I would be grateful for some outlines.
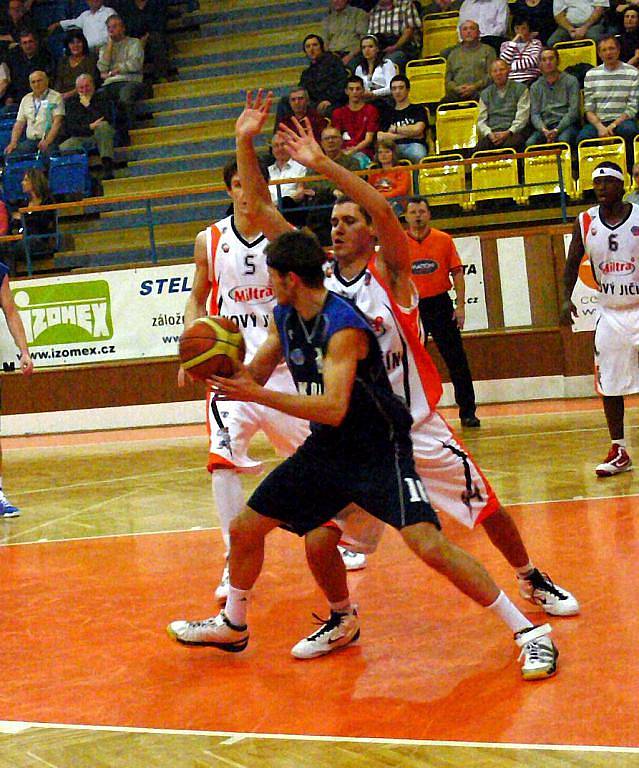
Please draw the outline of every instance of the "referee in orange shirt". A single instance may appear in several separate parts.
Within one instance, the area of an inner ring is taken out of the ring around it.
[[[425,198],[410,198],[405,213],[411,253],[413,279],[419,292],[419,311],[425,333],[425,343],[430,333],[445,362],[453,385],[462,427],[480,427],[480,421],[476,415],[475,395],[472,378],[460,332],[464,325],[465,317],[465,286],[463,268],[452,238],[446,233],[431,227],[431,211]],[[453,286],[456,294],[456,307],[454,307],[448,292]]]

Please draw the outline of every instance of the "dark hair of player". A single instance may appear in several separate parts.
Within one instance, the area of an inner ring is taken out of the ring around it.
[[[305,286],[312,288],[319,288],[323,286],[324,278],[323,265],[327,258],[317,238],[312,233],[294,230],[280,235],[277,239],[268,244],[265,250],[267,265],[282,274],[292,272],[300,277]]]

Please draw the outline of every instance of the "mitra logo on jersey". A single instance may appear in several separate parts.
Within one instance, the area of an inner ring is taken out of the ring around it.
[[[24,325],[28,343],[38,345],[49,345],[73,343],[81,343],[112,338],[113,330],[110,295],[108,282],[101,280],[70,283],[70,282],[50,285],[21,287],[14,292],[15,301]]]
[[[247,285],[245,286],[239,286],[231,288],[229,292],[229,298],[234,302],[250,304],[262,304],[270,302],[274,296],[273,289],[269,286],[261,286]]]
[[[635,270],[635,262],[616,260],[614,261],[606,261],[599,264],[600,271],[604,274],[632,274]]]

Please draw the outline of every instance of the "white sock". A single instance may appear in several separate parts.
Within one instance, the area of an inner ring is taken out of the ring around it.
[[[497,614],[506,625],[515,633],[534,626],[517,608],[501,590],[497,598],[488,608]]]
[[[350,597],[347,598],[339,602],[329,602],[330,610],[338,613],[347,613],[351,611],[351,606]]]
[[[2,476],[0,474],[0,491],[2,490],[3,486]]]
[[[517,575],[521,577],[525,578],[531,575],[535,568],[531,561],[526,564],[526,565],[520,568],[516,568]]]
[[[249,598],[250,594],[250,590],[242,590],[229,585],[229,592],[226,604],[224,608],[224,612],[230,623],[237,627],[242,627],[246,625]]]
[[[216,506],[220,520],[220,524],[226,553],[228,554],[230,543],[229,529],[232,521],[243,511],[245,503],[243,491],[239,474],[231,470],[214,470],[212,474],[212,488]]]
[[[612,443],[624,448],[626,448],[626,441],[623,437],[622,439],[616,439],[612,441]],[[1,486],[1,477],[0,479],[0,488]]]

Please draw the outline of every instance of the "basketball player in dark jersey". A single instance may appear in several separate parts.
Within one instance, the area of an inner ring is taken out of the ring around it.
[[[250,364],[231,379],[211,378],[214,391],[230,399],[259,403],[311,422],[311,434],[297,452],[274,470],[253,493],[244,512],[231,523],[230,584],[227,605],[217,616],[201,621],[173,621],[167,629],[171,637],[187,645],[208,645],[232,652],[242,651],[248,644],[247,610],[250,592],[262,569],[265,536],[278,525],[310,538],[323,534],[322,525],[351,503],[398,529],[412,552],[446,578],[480,605],[492,608],[516,634],[516,642],[522,649],[524,677],[530,680],[555,674],[558,652],[548,637],[548,627],[533,627],[501,591],[480,563],[445,538],[415,469],[410,438],[411,416],[391,388],[378,344],[366,318],[345,299],[324,289],[324,252],[315,237],[299,232],[286,232],[266,248],[267,262],[277,301],[275,323]],[[283,356],[300,392],[296,396],[267,389],[262,386]]]

